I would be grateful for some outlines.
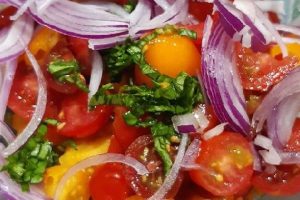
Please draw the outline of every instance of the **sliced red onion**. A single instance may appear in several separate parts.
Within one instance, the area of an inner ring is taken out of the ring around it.
[[[219,120],[224,123],[228,123],[229,127],[235,131],[240,133],[249,134],[250,126],[249,118],[246,111],[246,103],[240,79],[237,72],[235,61],[234,43],[226,33],[223,27],[218,23],[213,30],[212,23],[212,19],[208,16],[204,28],[204,33],[202,45],[202,64],[201,71],[203,82],[206,93]]]
[[[4,62],[11,59],[15,58],[20,55],[24,51],[24,47],[20,44],[19,39],[23,40],[26,46],[28,44],[31,39],[33,32],[34,27],[33,26],[33,22],[28,15],[23,15],[10,26],[5,28],[0,29],[0,62]]]
[[[208,140],[214,137],[220,135],[223,131],[224,133],[224,129],[227,124],[228,123],[221,123],[203,134],[202,137],[204,140]]]
[[[8,144],[12,142],[15,138],[15,134],[13,132],[7,124],[1,120],[0,121],[0,136],[2,136]]]
[[[9,18],[12,20],[16,20],[25,13],[30,6],[36,1],[34,0],[26,0],[19,8],[15,14]]]
[[[131,157],[125,156],[121,154],[110,153],[106,153],[106,154],[95,155],[77,163],[68,170],[60,180],[57,186],[56,191],[54,196],[54,200],[59,200],[60,195],[66,183],[69,179],[71,177],[81,170],[86,169],[86,168],[107,163],[122,163],[129,166],[133,168],[137,171],[138,174],[143,175],[148,173],[148,171],[145,166],[135,159]]]
[[[183,159],[182,160],[181,167],[185,169],[193,169],[199,165],[195,163],[195,161],[198,156],[200,152],[200,147],[201,141],[198,139],[194,139],[188,147],[186,151]]]
[[[252,49],[258,51],[263,51],[267,49],[267,45],[271,42],[272,36],[274,39],[279,45],[281,49],[283,57],[288,55],[287,49],[282,39],[270,21],[263,13],[254,1],[246,0],[239,0],[234,1],[234,5],[226,1],[215,0],[214,2],[217,8],[221,15],[222,23],[227,33],[233,38],[237,39],[241,39],[242,43],[247,47],[251,44]]]
[[[282,101],[287,100],[286,98],[300,93],[300,84],[299,80],[300,74],[300,68],[296,68],[287,75],[283,80],[273,87],[271,91],[267,94],[260,105],[255,112],[253,116],[252,122],[252,126],[256,128],[256,133],[261,131],[266,120],[267,120],[270,126],[274,127],[267,131],[270,138],[274,141],[274,139],[278,138],[276,127],[279,127],[274,125],[270,125],[270,123],[279,121],[273,118],[275,117],[279,117],[281,120],[285,118],[288,113],[285,112],[284,116],[280,116],[274,115],[274,110]],[[288,134],[290,133],[280,129],[281,134]],[[284,127],[288,127],[288,125]]]
[[[189,113],[181,115],[176,115],[171,118],[174,127],[177,132],[182,133],[201,132],[208,126],[209,122],[207,118],[200,107],[199,105],[192,113]]]
[[[261,160],[257,151],[255,148],[255,147],[253,143],[253,142],[248,143],[250,144],[251,151],[254,159],[253,162],[253,169],[256,171],[262,171]]]
[[[276,0],[278,1],[270,0],[266,0],[262,1],[258,0],[255,0],[254,2],[262,11],[267,12],[274,12],[278,14],[283,15],[285,14],[285,1],[287,0]]]
[[[297,36],[300,36],[300,28],[296,27],[297,26],[292,26],[281,24],[276,24],[274,25],[276,29],[276,30],[281,31],[286,33],[290,33]]]
[[[100,85],[102,79],[103,71],[103,63],[101,55],[96,51],[94,51],[92,57],[92,67],[90,81],[89,85],[89,89],[88,100],[90,100],[92,96],[96,93]]]
[[[0,109],[0,121],[5,119],[4,118],[4,117],[7,105],[9,95],[12,84],[16,70],[17,66],[17,61],[18,60],[14,59],[9,61],[2,67],[0,65],[0,76],[3,77],[3,80],[0,80],[0,100],[1,104]]]
[[[267,150],[260,150],[258,151],[259,153],[262,157],[266,163],[274,165],[278,165],[280,164],[282,160],[280,156],[274,147],[273,148],[272,142],[270,139],[262,135],[257,135],[257,136],[254,141],[254,144],[263,148]]]
[[[160,188],[156,191],[156,193],[151,196],[148,200],[160,200],[164,199],[165,196],[172,187],[176,180],[181,167],[181,164],[184,157],[185,151],[188,141],[188,135],[183,135],[178,150],[177,155],[175,159],[174,163],[169,173],[166,177],[163,183]]]
[[[28,59],[29,59],[36,74],[38,82],[38,94],[36,107],[31,119],[20,135],[11,143],[9,144],[7,148],[2,151],[2,156],[6,157],[12,154],[17,151],[20,147],[26,143],[26,142],[35,131],[39,125],[41,121],[45,111],[47,102],[47,88],[45,79],[38,63],[34,56],[31,53],[25,45],[23,41],[22,40],[18,41],[24,46]]]

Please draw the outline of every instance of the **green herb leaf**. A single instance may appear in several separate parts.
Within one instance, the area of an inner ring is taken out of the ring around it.
[[[68,61],[61,59],[56,59],[52,61],[51,61],[48,66],[48,70],[53,76],[57,81],[64,83],[70,83],[76,85],[77,87],[85,92],[89,92],[89,90],[85,82],[84,78],[80,73],[80,71],[78,63],[76,60],[72,60]]]
[[[125,11],[129,13],[130,13],[135,9],[137,2],[136,0],[128,0],[126,4],[124,4],[124,7],[123,5]]]
[[[29,184],[34,184],[39,183],[43,180],[43,175],[47,167],[54,165],[57,161],[58,155],[53,151],[52,144],[44,139],[44,137],[47,132],[47,128],[46,124],[41,124],[38,128],[36,133],[27,141],[27,143],[16,152],[7,158],[7,163],[2,167],[1,171],[7,171],[11,178],[15,181],[20,184],[23,191],[29,191]]]

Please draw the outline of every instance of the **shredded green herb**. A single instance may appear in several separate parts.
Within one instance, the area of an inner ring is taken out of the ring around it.
[[[43,180],[43,175],[47,167],[53,166],[57,162],[58,156],[53,150],[52,143],[44,139],[44,137],[47,132],[47,125],[43,123],[38,127],[36,132],[27,142],[27,143],[16,152],[7,158],[7,163],[2,167],[1,171],[7,171],[11,178],[16,182],[20,184],[23,191],[29,191],[29,185],[39,183]]]
[[[76,60],[72,60],[68,61],[61,59],[54,59],[54,60],[50,62],[48,66],[48,70],[57,81],[64,83],[70,83],[76,85],[77,87],[85,92],[89,92],[89,90],[85,82],[84,78],[80,73],[80,69],[77,61]]]
[[[128,0],[126,4],[123,5],[124,10],[129,13],[130,13],[135,9],[137,2],[136,0]]]
[[[184,35],[194,35],[187,32],[182,31],[182,29],[177,29],[172,26],[168,26],[157,30],[140,40],[131,42],[118,47],[122,49],[126,56],[126,60],[129,63],[133,62],[139,66],[143,74],[147,75],[152,81],[154,85],[151,89],[145,85],[139,86],[132,84],[121,87],[118,94],[108,93],[114,89],[111,83],[102,86],[92,98],[90,102],[91,107],[102,104],[118,105],[125,106],[130,110],[123,116],[126,123],[133,126],[144,127],[150,127],[154,142],[155,149],[163,160],[165,173],[168,173],[173,164],[167,147],[171,144],[170,139],[172,136],[177,135],[170,120],[171,116],[191,112],[196,104],[201,103],[203,99],[200,89],[198,81],[184,72],[180,73],[175,79],[168,76],[161,74],[150,66],[146,61],[144,57],[143,50],[144,46],[160,34],[179,34],[184,33]],[[156,116],[163,116],[164,120],[158,120]],[[141,120],[143,116],[147,116],[146,119]],[[113,60],[112,58],[110,65],[113,66]],[[119,59],[115,59],[115,63],[117,63]],[[121,69],[114,66],[113,69]]]

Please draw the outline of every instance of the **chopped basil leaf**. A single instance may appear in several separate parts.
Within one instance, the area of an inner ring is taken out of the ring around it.
[[[51,61],[48,66],[48,70],[56,80],[62,83],[70,83],[76,85],[77,87],[85,92],[89,92],[89,90],[85,82],[85,81],[84,77],[80,74],[80,71],[78,63],[76,60],[72,60],[68,61],[60,59],[56,59],[52,61]]]
[[[43,138],[47,132],[47,128],[46,124],[41,124],[34,135],[27,141],[25,145],[21,147],[18,151],[11,155],[7,159],[7,163],[2,167],[1,171],[7,171],[11,178],[15,181],[20,184],[23,191],[29,191],[29,185],[39,183],[43,180],[43,175],[47,167],[49,167],[53,165],[57,162],[58,156],[53,150],[52,145],[53,144]]]

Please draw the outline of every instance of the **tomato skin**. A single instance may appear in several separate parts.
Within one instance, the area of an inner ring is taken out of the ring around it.
[[[197,2],[197,0],[189,0],[189,13],[193,15],[194,17],[200,21],[205,21],[206,17],[212,13],[213,9],[213,4],[204,2]]]
[[[125,151],[119,142],[116,138],[115,135],[112,135],[110,141],[110,143],[108,151],[110,153],[117,153],[124,154],[125,152]]]
[[[124,167],[120,164],[114,164],[106,164],[97,168],[91,178],[89,186],[91,194],[93,200],[125,200],[131,193],[132,195],[132,190],[130,188],[127,184],[125,178],[123,174]]]
[[[10,16],[14,15],[17,10],[17,8],[10,6],[6,8],[1,11],[0,12],[0,28],[2,28],[10,25],[10,24],[14,21],[10,20]]]
[[[276,171],[274,173],[270,174],[263,172],[255,175],[252,180],[253,186],[258,190],[266,194],[274,196],[287,196],[294,195],[300,192],[300,170],[298,166],[292,165],[285,165],[281,166],[278,166]]]
[[[127,149],[130,144],[137,138],[142,135],[146,134],[150,131],[148,129],[144,128],[140,128],[132,126],[127,125],[123,118],[123,115],[128,111],[125,107],[121,107],[119,106],[114,108],[115,117],[113,123],[113,131],[116,138],[123,149]]]
[[[194,182],[208,191],[217,196],[229,196],[238,194],[248,188],[251,182],[251,178],[253,173],[253,158],[249,143],[244,137],[237,133],[229,132],[225,132],[221,134],[201,143],[199,156],[197,158],[195,162],[203,166],[214,174],[214,176],[208,172],[197,170],[190,171],[190,176]]]
[[[61,105],[62,109],[58,116],[58,120],[63,123],[58,128],[58,133],[64,136],[68,137],[81,138],[89,136],[94,134],[101,129],[108,123],[112,110],[111,106],[106,106],[104,105],[98,106],[94,109],[89,111],[87,101],[87,93],[78,93],[80,94],[71,95],[63,99]]]
[[[300,120],[298,117],[295,121],[294,125],[293,126],[292,133],[288,142],[285,147],[285,148],[287,151],[298,152],[300,151]]]
[[[67,39],[70,49],[74,55],[77,61],[79,62],[81,71],[84,75],[89,76],[91,72],[91,52],[89,48],[88,47],[88,40],[69,36],[68,35]]]

